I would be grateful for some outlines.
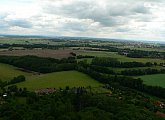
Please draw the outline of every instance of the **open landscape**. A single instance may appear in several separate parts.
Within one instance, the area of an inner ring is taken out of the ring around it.
[[[165,74],[158,74],[154,75],[145,75],[140,77],[144,82],[146,84],[154,86],[159,86],[165,88],[165,81],[164,83],[165,78]]]
[[[0,0],[0,93],[0,120],[165,120],[165,37],[164,33],[165,19],[164,15],[165,11],[165,1],[161,0],[140,0],[138,1],[132,0],[48,0]]]
[[[28,90],[33,91],[38,90],[36,89],[49,88],[54,88],[59,89],[60,87],[64,89],[66,86],[73,87],[78,87],[82,86],[87,87],[89,86],[94,87],[99,87],[103,85],[93,79],[87,75],[76,71],[66,71],[64,72],[58,72],[46,74],[41,75],[37,75],[29,78],[24,82],[16,84],[17,86],[22,88],[26,87]]]
[[[155,65],[146,66],[140,67],[133,67],[129,68],[121,67],[115,67],[107,66],[108,70],[112,70],[117,74],[122,74],[123,71],[128,70],[139,70],[154,69],[160,71],[164,69],[164,60],[163,58],[153,57],[129,57],[125,55],[123,55],[118,52],[116,52],[120,50],[124,51],[128,49],[128,44],[131,49],[132,46],[136,46],[137,45],[142,47],[140,48],[136,47],[132,50],[134,51],[139,50],[143,51],[144,49],[147,53],[147,49],[151,53],[153,48],[154,52],[164,52],[164,48],[159,46],[158,44],[152,44],[133,42],[130,44],[119,42],[103,41],[103,42],[91,40],[79,41],[74,40],[74,43],[71,42],[71,40],[60,39],[35,39],[23,38],[15,39],[17,38],[12,39],[6,38],[8,39],[2,38],[4,39],[0,39],[1,48],[0,51],[0,55],[3,56],[24,56],[29,55],[47,58],[62,59],[70,57],[77,57],[76,61],[78,62],[82,62],[86,61],[88,64],[92,64],[93,59],[94,57],[105,58],[111,58],[115,59],[120,62],[139,62],[144,63],[144,64],[148,62]],[[27,83],[30,84],[28,79],[32,79],[30,81],[32,81],[37,78],[37,73],[29,71],[24,71],[18,68],[5,64],[1,64],[1,69],[0,67],[1,73],[1,80],[5,80],[4,79],[8,80],[19,75],[23,75],[28,78]],[[161,79],[165,79],[164,76],[160,76],[161,80],[155,80],[154,76],[156,76],[154,72],[154,75],[149,76],[152,80],[148,79],[148,75],[144,75],[144,77],[139,74],[139,78],[143,79],[145,84],[154,85],[155,82],[155,86],[160,85],[164,88],[164,81]],[[19,86],[26,87],[26,86],[23,83],[19,83]],[[57,87],[63,87],[67,86],[67,84],[63,86],[54,86]],[[121,48],[120,45],[124,45],[126,47]],[[52,42],[55,43],[50,45],[47,43],[50,43]],[[106,45],[109,46],[109,45],[112,47],[106,47]],[[138,75],[136,75],[135,78],[138,78]],[[39,82],[42,77],[39,77]],[[30,86],[32,85],[27,85],[27,88]],[[47,80],[50,77],[46,77]],[[49,80],[52,80],[51,76]],[[16,44],[11,44],[14,42]],[[44,75],[42,76],[46,76],[48,75]],[[152,47],[152,49],[151,48],[147,47]],[[103,47],[100,46],[103,45]],[[151,80],[151,84],[150,83]]]
[[[31,76],[34,74],[32,73],[24,72],[18,69],[18,68],[11,65],[4,64],[0,63],[0,74],[1,72],[0,76],[0,80],[4,81],[8,81],[15,77],[20,76],[18,75],[23,75],[27,77]]]
[[[83,108],[77,108],[73,99],[78,100],[76,96],[83,97],[82,99],[90,106],[95,102],[99,104],[107,99],[107,101],[109,107],[117,104],[116,109],[122,113],[123,111],[132,112],[131,117],[135,113],[139,114],[139,110],[145,110],[144,114],[139,119],[139,120],[146,115],[152,117],[154,119],[165,119],[162,117],[165,112],[164,106],[165,90],[165,58],[164,45],[136,42],[119,42],[99,40],[96,41],[92,39],[86,40],[77,40],[74,37],[74,41],[67,38],[63,38],[46,39],[38,38],[35,44],[36,39],[28,38],[11,39],[7,38],[5,44],[5,38],[0,39],[0,84],[1,88],[0,93],[3,96],[8,95],[7,99],[14,101],[18,104],[30,105],[32,101],[34,105],[38,103],[37,99],[43,100],[50,99],[48,100],[57,99],[59,102],[67,96],[72,95],[67,98],[73,103],[66,102],[69,104],[73,104],[77,110]],[[1,97],[0,102],[2,105],[7,102],[5,98]],[[126,105],[130,108],[124,111],[125,107],[120,108],[122,105]],[[49,104],[44,102],[43,103],[39,103],[41,108],[43,108],[43,104]],[[140,44],[140,48],[132,47]],[[95,108],[85,110],[88,111],[95,110]],[[59,108],[59,110],[65,111],[66,109]],[[116,117],[118,114],[111,111]],[[128,46],[134,48],[129,50]],[[160,101],[161,107],[157,105]],[[81,115],[85,113],[77,112]],[[98,99],[102,99],[98,103]],[[33,107],[29,107],[32,111]],[[59,100],[61,95],[63,96]],[[92,103],[87,101],[93,101]],[[123,104],[120,104],[122,100]],[[103,105],[105,109],[106,105]],[[72,110],[70,110],[76,112],[78,111]],[[101,112],[100,109],[97,111]]]
[[[60,49],[62,50],[57,50],[45,49],[39,48],[41,49],[31,49],[33,50],[29,49],[25,49],[21,50],[20,48],[20,51],[17,47],[17,50],[11,50],[13,51],[6,50],[0,51],[0,55],[16,56],[22,56],[29,55],[33,55],[41,57],[48,57],[60,59],[62,58],[66,58],[71,56],[70,54],[71,50],[70,49],[64,50]]]

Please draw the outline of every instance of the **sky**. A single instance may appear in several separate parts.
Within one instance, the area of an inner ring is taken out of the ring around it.
[[[146,40],[165,41],[165,0],[0,0],[0,34],[30,35],[59,36],[95,37],[104,38],[131,39],[132,40]]]

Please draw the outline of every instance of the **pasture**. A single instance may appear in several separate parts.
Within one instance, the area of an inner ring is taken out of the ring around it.
[[[147,63],[145,62],[150,62],[154,63],[155,62],[160,63],[164,63],[164,60],[160,59],[145,58],[131,58],[121,55],[117,54],[116,52],[112,52],[98,51],[91,51],[85,50],[87,51],[84,50],[80,50],[82,51],[76,51],[77,54],[82,55],[87,55],[101,57],[108,57],[115,58],[120,61],[123,62],[132,62],[133,61]]]
[[[50,41],[50,40],[43,39],[39,39],[35,38],[37,39],[32,38],[34,39],[26,38],[0,38],[0,44],[52,44],[55,43]]]
[[[131,62],[133,61],[146,63],[147,62],[153,62],[151,63],[157,62],[158,64],[160,63],[164,63],[164,60],[162,59],[146,58],[130,58],[123,55],[119,55],[118,53],[114,52],[97,51],[83,50],[84,49],[78,50],[73,50],[73,47],[67,48],[67,47],[63,49],[62,48],[58,50],[46,49],[18,49],[18,48],[15,50],[10,51],[6,49],[7,50],[2,49],[1,51],[0,49],[0,55],[16,56],[20,56],[31,55],[42,57],[49,57],[58,59],[65,58],[72,56],[70,53],[71,52],[73,52],[77,54],[78,55],[87,55],[101,57],[108,57],[115,58],[122,62]],[[90,64],[91,60],[91,59],[87,59],[87,60]],[[81,60],[83,60],[82,58]],[[80,61],[79,59],[78,61]]]
[[[24,75],[25,77],[29,77],[33,75],[32,73],[24,72],[20,70],[17,69],[19,68],[9,65],[0,63],[0,80],[5,81],[11,80],[12,78],[20,75]]]
[[[45,74],[39,75],[34,76],[29,78],[24,82],[16,84],[17,86],[22,88],[25,87],[29,90],[32,91],[37,90],[35,89],[48,88],[56,88],[58,89],[59,87],[64,88],[67,86],[72,87],[77,87],[82,86],[86,87],[89,86],[94,87],[98,87],[102,85],[102,84],[96,81],[87,75],[77,71],[64,71],[62,72],[57,72]]]
[[[153,75],[146,75],[138,77],[141,78],[144,82],[144,84],[155,86],[157,86],[164,87],[165,89],[165,74],[157,74]]]

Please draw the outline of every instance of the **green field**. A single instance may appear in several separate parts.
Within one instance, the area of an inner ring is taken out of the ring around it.
[[[94,87],[98,87],[102,85],[102,84],[96,81],[87,75],[77,71],[69,71],[57,72],[45,74],[37,75],[33,75],[32,73],[24,72],[18,69],[18,68],[11,65],[4,64],[0,63],[0,78],[1,80],[6,81],[10,80],[14,77],[18,76],[19,75],[23,75],[26,77],[26,81],[21,83],[18,83],[17,86],[22,88],[25,87],[29,90],[31,91],[42,88],[60,88],[58,87],[65,88],[66,86],[75,87],[82,86],[86,87],[89,86]]]
[[[28,79],[24,82],[16,84],[17,86],[22,88],[25,87],[29,90],[31,91],[42,88],[56,88],[58,89],[59,87],[64,88],[67,86],[74,87],[82,86],[86,87],[89,86],[94,87],[98,87],[103,84],[96,81],[87,75],[76,71],[65,71],[63,72],[58,72],[46,74],[38,75],[32,77]]]
[[[118,54],[114,52],[108,52],[100,51],[102,52],[98,51],[87,51],[83,50],[85,51],[78,51],[77,54],[84,55],[88,55],[100,57],[108,57],[115,58],[122,62],[130,62],[134,61],[146,63],[146,62],[150,62],[154,63],[155,62],[160,63],[164,63],[164,60],[160,59],[145,58],[131,58],[121,55]]]
[[[45,44],[47,44],[51,41],[47,40],[37,39],[33,39],[19,38],[0,38],[0,44],[42,44],[40,43]]]
[[[12,78],[20,75],[25,75],[23,76],[29,77],[33,75],[32,73],[29,73],[18,70],[18,68],[10,65],[0,63],[0,80],[5,81],[11,80]]]
[[[147,75],[141,76],[139,77],[143,80],[145,84],[149,85],[156,86],[164,87],[165,89],[165,74],[156,74],[154,75]]]

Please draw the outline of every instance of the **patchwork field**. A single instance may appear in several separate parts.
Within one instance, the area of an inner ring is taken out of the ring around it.
[[[157,74],[153,75],[148,75],[140,76],[140,77],[144,82],[145,84],[155,86],[160,86],[165,88],[165,74]]]
[[[42,88],[60,88],[58,87],[65,88],[66,86],[73,87],[77,87],[82,86],[86,87],[89,86],[94,87],[98,87],[102,85],[102,84],[96,81],[87,75],[77,71],[69,71],[57,72],[46,74],[36,75],[33,73],[24,72],[20,70],[16,67],[9,65],[0,63],[0,80],[4,81],[8,81],[15,77],[19,75],[23,75],[26,77],[26,81],[21,83],[18,83],[17,86],[22,88],[25,87],[29,90],[31,91]]]
[[[16,56],[20,56],[31,55],[42,57],[43,57],[60,58],[58,59],[62,58],[66,58],[72,55],[70,54],[71,50],[69,49],[64,50],[62,49],[57,50],[45,49],[31,49],[33,50],[27,49],[23,49],[25,50],[17,50],[7,51],[9,50],[5,51],[0,51],[0,55]]]
[[[146,58],[131,58],[121,55],[118,54],[114,52],[110,52],[98,51],[88,51],[83,50],[79,51],[76,51],[77,54],[84,55],[88,55],[102,57],[108,57],[115,58],[122,62],[132,62],[133,61],[142,62],[147,63],[145,62],[150,62],[154,63],[155,62],[160,63],[164,63],[164,60],[160,59],[156,59]]]
[[[40,76],[35,76],[26,80],[26,81],[21,83],[15,84],[19,87],[25,87],[29,90],[31,91],[42,88],[60,88],[58,87],[65,88],[66,86],[75,87],[83,86],[85,87],[89,86],[94,87],[98,87],[103,84],[96,81],[87,75],[76,71],[65,71],[63,72],[58,72],[46,74],[38,75]]]
[[[24,72],[20,70],[17,69],[19,68],[9,65],[0,63],[0,80],[5,81],[11,80],[12,78],[18,76],[19,75],[23,75],[27,77],[29,77],[33,75],[32,73]]]
[[[86,55],[102,57],[108,57],[115,58],[122,62],[130,62],[134,61],[141,62],[147,63],[145,62],[150,62],[154,63],[155,62],[160,63],[164,63],[164,60],[160,59],[143,58],[131,58],[121,55],[120,55],[115,52],[96,51],[82,50],[72,50],[72,48],[67,48],[63,49],[56,50],[48,49],[31,49],[33,50],[27,49],[18,49],[10,51],[6,49],[7,50],[1,49],[0,50],[0,55],[16,56],[33,55],[41,57],[49,57],[58,59],[70,57],[71,56],[70,52],[73,52],[77,54],[78,55]],[[87,59],[87,60],[90,64],[91,60],[91,59]],[[82,58],[81,60],[83,60]]]
[[[49,40],[43,39],[39,39],[35,38],[37,39],[32,38],[34,39],[28,38],[0,38],[0,44],[56,44],[65,43],[63,42],[54,42]]]

